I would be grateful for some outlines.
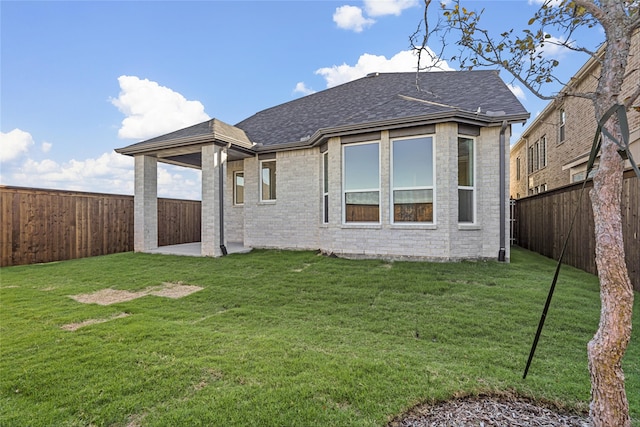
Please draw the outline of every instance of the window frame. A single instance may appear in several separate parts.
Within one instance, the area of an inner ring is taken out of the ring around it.
[[[233,205],[236,206],[243,206],[244,204],[244,187],[245,189],[244,180],[244,172],[245,171],[242,170],[238,171],[234,171],[233,174]],[[238,202],[237,197],[238,199],[238,190],[237,192],[238,185],[237,176],[242,176],[243,181],[242,188],[243,188],[242,195],[242,202]]]
[[[273,169],[273,176],[269,173],[270,182],[272,178],[275,184],[277,184],[277,164],[276,159],[266,159],[259,162],[260,169],[259,180],[260,202],[265,203],[275,203],[277,199],[277,185],[273,185],[269,182],[270,196],[272,192],[273,192],[273,198],[264,199],[263,186],[263,171],[265,170],[264,163],[272,163],[276,166]],[[271,191],[272,187],[273,191]]]
[[[389,174],[389,207],[390,213],[389,217],[391,225],[400,226],[406,225],[411,226],[421,225],[422,226],[427,225],[431,226],[436,224],[436,179],[437,175],[436,170],[436,139],[434,134],[426,134],[422,135],[414,135],[406,137],[391,138],[389,146],[390,151],[389,156],[390,161]],[[426,138],[431,138],[431,170],[432,174],[431,179],[432,184],[429,186],[396,187],[394,181],[394,145],[396,142],[416,139],[423,139]],[[396,221],[395,214],[395,208],[394,191],[410,191],[412,190],[431,190],[432,217],[431,221]]]
[[[380,140],[374,140],[372,141],[368,141],[353,143],[342,144],[341,148],[342,190],[342,224],[347,226],[352,225],[380,225],[382,221],[381,202],[381,197],[382,187],[381,183],[382,165],[381,163],[382,159],[381,151],[382,145]],[[362,188],[355,190],[346,190],[346,170],[347,169],[345,152],[349,147],[365,145],[373,145],[374,143],[378,148],[378,177],[377,188]],[[378,221],[347,221],[347,193],[365,193],[368,192],[378,192]]]
[[[566,139],[566,112],[564,109],[560,109],[559,112],[559,130],[558,128],[559,133],[558,138],[559,136],[559,143],[563,143]]]
[[[547,164],[547,150],[546,135],[543,135],[539,140],[539,144],[538,148],[539,152],[538,157],[538,169],[546,168]]]
[[[477,149],[476,150],[477,142],[475,137],[464,135],[458,135],[458,139],[457,143],[458,149],[457,159],[458,171],[458,181],[457,185],[458,197],[458,225],[473,225],[477,224],[477,188],[476,184],[477,180],[477,162],[476,155]],[[459,172],[460,162],[459,149],[460,139],[465,139],[471,141],[471,148],[472,154],[470,157],[472,172],[471,176],[472,182],[472,186],[464,186],[460,185]],[[472,209],[471,213],[472,217],[472,221],[460,221],[460,190],[465,191],[471,191],[472,195]]]
[[[329,172],[329,162],[328,151],[325,151],[322,155],[322,224],[329,224]]]

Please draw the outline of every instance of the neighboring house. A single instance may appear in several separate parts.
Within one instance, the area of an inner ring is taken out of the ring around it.
[[[202,169],[202,255],[217,256],[225,253],[227,242],[240,242],[252,248],[311,249],[346,257],[446,260],[475,259],[509,259],[508,230],[508,175],[507,161],[511,123],[522,123],[530,116],[495,71],[418,73],[378,73],[262,111],[233,126],[215,119],[116,150],[135,157],[135,251],[148,251],[157,247],[157,161]]]
[[[570,96],[564,97],[560,96],[546,107],[525,130],[516,144],[511,148],[510,159],[510,196],[515,199],[539,193],[584,180],[589,155],[597,127],[592,100]],[[580,93],[595,92],[598,77],[600,73],[600,62],[592,58],[571,79],[570,86]],[[631,73],[624,83],[620,99],[624,99],[637,89],[640,81],[640,31],[633,36],[628,68]],[[632,156],[637,163],[640,158],[640,102],[626,114],[628,115]]]

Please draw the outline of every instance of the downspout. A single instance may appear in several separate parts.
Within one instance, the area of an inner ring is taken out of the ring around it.
[[[501,126],[499,138],[499,181],[500,179],[499,188],[499,203],[500,211],[499,209],[500,223],[500,247],[498,255],[498,261],[502,262],[506,262],[506,248],[505,223],[506,219],[505,198],[506,193],[505,178],[506,173],[505,172],[505,148],[506,144],[505,137],[505,132],[508,125],[507,121],[504,120]]]
[[[224,190],[225,192],[224,183],[224,178],[223,155],[223,150],[220,150],[219,153],[219,197],[219,223],[220,247],[222,256],[226,256],[228,253],[227,249],[225,245],[224,230]],[[225,159],[228,154],[228,149],[231,144],[230,143],[224,148]]]

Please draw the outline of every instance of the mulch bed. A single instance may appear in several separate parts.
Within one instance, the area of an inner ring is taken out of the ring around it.
[[[434,405],[421,405],[414,408],[408,413],[389,423],[388,427],[487,427],[491,426],[528,427],[588,427],[592,426],[587,415],[563,412],[551,406],[542,406],[527,399],[512,397],[502,397],[481,396],[462,398]]]

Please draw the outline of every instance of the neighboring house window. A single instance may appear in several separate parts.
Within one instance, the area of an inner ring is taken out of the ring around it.
[[[392,141],[392,219],[393,223],[408,222],[414,223],[425,222],[433,222],[434,178],[433,143],[433,137],[417,137],[419,138],[400,139]]]
[[[475,212],[474,155],[474,139],[463,137],[458,137],[458,221],[462,223],[471,223],[475,222]]]
[[[234,173],[234,183],[233,187],[234,201],[234,205],[243,205],[244,201],[244,173],[241,171]]]
[[[323,223],[327,224],[329,221],[329,205],[328,201],[329,197],[329,189],[328,160],[328,151],[323,154]]]
[[[543,136],[537,141],[529,147],[528,152],[528,161],[529,159],[528,170],[530,174],[544,167],[546,167],[547,163],[546,144],[546,136]]]
[[[532,145],[528,147],[528,173],[530,174],[534,172],[534,146]]]
[[[565,139],[565,129],[566,119],[565,110],[561,109],[559,113],[559,142],[563,142]]]
[[[516,160],[516,179],[518,182],[521,178],[521,171],[520,173],[521,165],[521,161],[520,157],[517,157]]]
[[[261,184],[260,188],[261,192],[261,201],[272,201],[276,200],[276,160],[271,160],[267,161],[260,161],[261,175]]]
[[[380,169],[379,142],[371,143],[352,144],[343,146],[344,208],[344,221],[357,223],[368,222],[380,222]]]

